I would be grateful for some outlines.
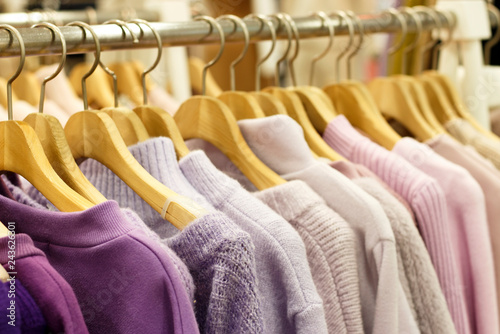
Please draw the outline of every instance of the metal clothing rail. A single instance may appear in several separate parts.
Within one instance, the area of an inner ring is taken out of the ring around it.
[[[17,27],[28,27],[34,24],[44,22],[51,22],[59,25],[63,25],[75,21],[81,21],[92,24],[99,24],[110,20],[117,19],[128,20],[134,18],[140,18],[149,21],[159,21],[159,13],[152,11],[133,11],[129,10],[117,11],[97,11],[89,9],[90,10],[58,11],[40,11],[9,13],[0,13],[0,23],[7,24]]]
[[[209,23],[202,21],[192,21],[188,22],[164,23],[155,22],[151,23],[161,36],[164,46],[184,46],[196,44],[218,43],[219,39],[216,29],[211,29]],[[152,32],[147,27],[143,26],[143,35],[141,36],[141,29],[135,24],[129,24],[130,28],[136,35],[141,37],[139,42],[133,44],[129,31],[124,38],[124,31],[117,25],[92,25],[100,41],[102,50],[116,50],[150,48],[156,48],[156,41]],[[18,28],[23,37],[27,55],[61,54],[60,43],[53,40],[53,35],[48,29],[40,28]],[[379,13],[375,14],[358,15],[365,33],[379,33],[396,32],[402,29],[397,19],[387,14]],[[83,34],[82,28],[76,27],[61,27],[67,46],[68,54],[87,53],[95,51],[95,47],[90,33]],[[327,36],[328,30],[319,18],[311,16],[294,18],[301,38],[309,38]],[[11,38],[10,34],[4,30],[0,30],[0,56],[5,57],[19,55],[19,46],[16,40]],[[267,26],[262,27],[258,20],[245,20],[252,42],[271,39],[271,34]],[[231,22],[222,21],[221,25],[225,33],[227,42],[241,42],[244,34],[239,26],[236,30]],[[348,35],[348,30],[347,24],[332,15],[332,19],[335,29],[335,35]],[[428,30],[436,27],[436,23],[426,13],[418,12],[422,22],[423,29]],[[413,32],[416,28],[415,21],[407,15],[408,31]],[[279,40],[287,38],[286,30],[280,26],[276,33]],[[446,27],[448,23],[444,14],[439,13],[442,27]],[[360,33],[357,26],[354,33]]]

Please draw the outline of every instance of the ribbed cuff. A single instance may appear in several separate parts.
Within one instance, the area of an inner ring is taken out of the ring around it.
[[[45,256],[43,252],[39,249],[35,247],[33,242],[28,235],[23,233],[18,233],[20,234],[15,234],[15,238],[4,237],[0,238],[0,262],[2,265],[7,264],[9,260],[14,260],[26,257],[40,255]],[[14,254],[13,259],[9,257],[9,251],[13,251],[15,252],[10,254]],[[9,241],[13,241],[10,244]],[[7,225],[7,221],[5,224]]]
[[[360,142],[367,139],[357,132],[352,126],[344,115],[339,115],[332,120],[328,125],[323,135],[323,138],[327,144],[328,144],[336,151],[343,156],[350,160],[355,150],[356,145]]]

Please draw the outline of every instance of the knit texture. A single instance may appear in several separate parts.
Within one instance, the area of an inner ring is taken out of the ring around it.
[[[487,217],[493,254],[497,295],[497,304],[500,305],[500,244],[497,237],[500,233],[500,207],[498,204],[498,194],[500,194],[500,172],[495,168],[490,168],[490,162],[475,152],[468,150],[448,135],[441,135],[426,143],[437,153],[448,160],[461,166],[467,170],[478,183],[483,191],[486,204]]]
[[[0,332],[7,334],[21,333],[30,334],[45,334],[47,329],[45,321],[41,312],[38,306],[25,288],[18,279],[14,278],[6,282],[0,282]]]
[[[108,201],[81,212],[64,213],[38,209],[0,196],[0,221],[16,221],[16,232],[30,234],[36,247],[45,253],[50,263],[72,287],[77,298],[89,332],[180,333],[197,333],[198,329],[191,303],[171,261],[161,247],[147,238],[145,234],[130,224],[122,214],[116,202]],[[147,273],[147,288],[143,288],[144,273]],[[60,233],[62,225],[67,233]]]
[[[364,328],[366,332],[383,333],[418,332],[418,327],[413,318],[399,280],[394,236],[388,220],[379,203],[344,176],[327,165],[314,159],[304,137],[302,129],[294,120],[287,116],[279,115],[260,119],[242,120],[238,122],[241,131],[246,141],[254,153],[268,166],[287,180],[303,180],[335,211],[348,222],[355,233],[357,240],[358,270]]]
[[[487,137],[481,133],[465,120],[457,118],[446,123],[445,127],[448,132],[460,142],[465,145],[469,145],[473,147],[483,156],[492,162],[498,170],[500,167],[500,141],[496,141]]]
[[[281,215],[298,231],[305,243],[314,281],[324,303],[329,333],[363,333],[363,324],[361,313],[359,282],[357,274],[357,261],[355,251],[355,237],[352,230],[345,220],[327,206],[325,202],[302,181],[291,181],[287,183],[256,193],[255,196],[260,199]]]
[[[414,308],[417,322],[422,333],[455,333],[456,331],[434,268],[424,243],[410,216],[401,204],[375,182],[371,179],[362,177],[352,180],[360,187],[380,202],[391,224],[395,236],[399,262],[398,263],[400,278],[404,277],[407,283],[402,285],[407,287],[407,296]]]
[[[258,282],[259,299],[264,319],[264,333],[327,333],[327,324],[325,320],[325,312],[328,320],[329,304],[323,310],[323,303],[316,289],[306,255],[306,249],[302,240],[299,235],[290,224],[272,210],[241,187],[237,181],[231,179],[216,168],[202,151],[195,151],[180,160],[179,165],[182,171],[191,184],[217,209],[224,213],[242,229],[250,235],[255,246],[256,271]],[[330,325],[328,329],[332,332]]]
[[[44,253],[34,246],[33,242],[28,235],[21,233],[16,233],[15,238],[16,249],[15,264],[16,278],[23,284],[41,310],[42,316],[45,320],[47,324],[47,329],[54,333],[81,334],[88,333],[76,296],[71,287],[64,279],[49,263]],[[9,237],[4,237],[0,239],[0,263],[9,271],[8,255]]]
[[[209,214],[193,222],[181,232],[177,231],[120,179],[106,167],[94,160],[88,159],[80,165],[82,171],[87,177],[106,198],[116,200],[120,206],[134,210],[145,223],[162,238],[187,266],[193,278],[196,289],[195,294],[195,311],[200,331],[204,333],[262,333],[263,323],[262,312],[259,304],[255,268],[255,249],[250,237],[223,214],[214,210],[204,197],[196,191],[186,179],[179,168],[172,142],[165,137],[146,141],[131,147],[130,151],[142,166],[155,178],[177,193],[189,197],[209,210]]]
[[[466,306],[466,300],[459,279],[459,271],[453,250],[451,236],[451,228],[447,214],[446,198],[442,189],[436,180],[417,169],[401,157],[388,151],[357,132],[342,114],[333,119],[328,125],[323,137],[328,144],[343,156],[352,161],[366,166],[376,174],[410,203],[417,219],[418,227],[425,243],[437,274],[454,323],[458,333],[470,333],[471,329]]]
[[[479,333],[500,333],[493,261],[484,195],[479,185],[465,169],[445,159],[434,152],[428,146],[408,137],[402,139],[394,146],[393,151],[401,156],[418,168],[436,179],[445,193],[447,204],[448,215],[451,225],[451,235],[455,253],[461,273],[469,316],[474,332]]]

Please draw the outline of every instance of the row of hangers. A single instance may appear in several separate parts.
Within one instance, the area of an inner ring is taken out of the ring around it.
[[[7,82],[8,121],[0,122],[1,146],[0,169],[20,174],[30,182],[60,211],[78,211],[87,209],[106,200],[80,171],[76,162],[86,158],[95,159],[109,168],[167,220],[180,229],[205,213],[204,209],[187,198],[177,194],[152,177],[131,155],[126,147],[152,137],[165,136],[172,138],[179,160],[190,152],[183,140],[198,138],[208,141],[223,152],[258,189],[266,189],[286,181],[259,160],[247,145],[237,125],[237,120],[281,114],[289,115],[303,127],[306,140],[315,156],[336,160],[344,159],[321,139],[321,135],[330,121],[338,114],[344,114],[354,126],[358,127],[384,147],[391,149],[400,137],[388,124],[384,116],[389,116],[404,124],[419,140],[425,140],[445,131],[441,124],[456,117],[470,119],[454,88],[445,77],[434,71],[427,71],[418,76],[402,75],[380,78],[367,85],[353,80],[339,82],[320,88],[312,86],[315,65],[333,45],[334,25],[331,17],[321,12],[313,14],[322,21],[322,29],[328,29],[330,38],[326,50],[314,58],[311,64],[310,85],[296,86],[293,63],[299,52],[299,33],[294,21],[289,15],[281,13],[268,17],[253,14],[246,18],[258,20],[262,29],[266,26],[270,29],[273,42],[269,52],[256,66],[258,75],[262,64],[276,47],[276,29],[283,27],[287,33],[288,43],[285,52],[276,65],[278,75],[280,64],[287,60],[293,85],[287,88],[279,87],[278,76],[276,86],[260,90],[257,75],[256,92],[244,92],[235,90],[235,67],[244,57],[249,44],[249,34],[244,21],[228,14],[217,19],[205,16],[194,18],[210,24],[210,35],[215,28],[219,35],[221,46],[217,56],[203,67],[199,76],[193,81],[201,81],[202,96],[194,96],[183,102],[173,118],[163,109],[147,105],[147,74],[156,67],[162,56],[162,42],[158,33],[144,20],[132,20],[127,23],[140,26],[141,36],[137,37],[124,21],[114,20],[104,24],[117,24],[122,28],[124,39],[130,34],[133,44],[143,35],[142,24],[151,29],[157,41],[158,53],[154,64],[140,74],[144,104],[131,110],[118,106],[117,98],[118,86],[117,74],[100,61],[101,48],[99,40],[91,26],[82,22],[74,22],[67,25],[81,27],[83,40],[89,31],[95,43],[95,59],[89,70],[81,75],[81,87],[85,109],[70,116],[64,129],[55,117],[43,113],[44,88],[47,82],[57,76],[64,66],[66,51],[64,37],[57,26],[49,23],[37,24],[31,28],[48,28],[62,45],[62,60],[55,72],[43,81],[40,98],[39,113],[30,114],[24,121],[12,121],[12,83],[22,71],[26,54],[22,37],[16,29],[8,25],[0,25],[19,41],[21,55],[18,70]],[[225,36],[219,21],[228,20],[243,30],[245,45],[243,51],[230,65],[231,91],[223,92],[216,97],[205,95],[210,89],[207,84],[208,70],[221,57],[225,43]],[[350,78],[350,61],[357,53],[363,44],[363,26],[353,12],[337,11],[331,14],[348,25],[350,39],[348,45],[336,59],[337,81],[342,57],[347,57],[347,71]],[[105,91],[92,85],[92,91],[87,89],[86,81],[99,67],[113,79],[113,106],[89,111],[88,104],[89,95],[98,95]],[[418,12],[423,12],[435,21],[438,28],[440,21],[438,12],[428,7],[387,11],[401,23],[402,38],[390,51],[395,52],[403,43],[407,34],[407,17],[411,17],[417,25],[417,38],[404,52],[409,53],[418,42],[423,30]],[[454,19],[449,13],[441,13],[448,19],[451,34]],[[293,56],[287,59],[294,39],[295,45]],[[355,29],[360,33],[358,43],[354,45]],[[138,73],[137,68],[119,73]],[[392,98],[378,99],[389,94]]]

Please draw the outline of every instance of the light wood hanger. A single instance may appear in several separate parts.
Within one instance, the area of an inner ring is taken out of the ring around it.
[[[0,28],[6,30],[18,39],[21,52],[21,58],[17,71],[7,82],[8,121],[0,122],[0,170],[13,172],[22,176],[26,179],[36,188],[57,208],[61,211],[79,211],[91,208],[93,204],[69,187],[58,175],[52,167],[45,154],[41,143],[35,132],[31,126],[25,122],[19,121],[13,121],[12,100],[12,83],[22,70],[25,59],[25,49],[23,40],[20,33],[13,26],[2,24]]]
[[[177,194],[157,180],[146,171],[133,156],[128,149],[111,117],[105,113],[86,110],[72,115],[69,119],[64,130],[74,158],[78,161],[87,158],[92,158],[103,164],[112,171],[140,196],[146,202],[165,219],[179,229],[185,228],[190,222],[204,215],[206,211],[200,206],[188,198]],[[96,46],[95,59],[90,72],[86,73],[82,79],[82,89],[84,97],[86,97],[86,79],[97,67],[100,61],[100,44],[96,34],[88,24],[80,22],[78,24],[89,30],[93,37]],[[88,109],[88,101],[84,98],[84,108]]]
[[[368,87],[376,104],[379,109],[385,116],[396,120],[403,125],[422,142],[433,138],[438,134],[428,123],[422,114],[411,90],[412,80],[409,76],[402,75],[387,77],[380,77],[376,78],[369,83]],[[422,34],[422,23],[419,17],[413,9],[404,7],[403,11],[409,14],[413,19],[417,27],[417,36],[411,44],[404,48],[403,53],[402,69],[404,74],[407,53],[414,49],[420,42]],[[392,8],[387,11],[396,17],[402,26],[402,34],[399,43],[389,50],[389,57],[393,54],[403,45],[407,35],[407,24],[403,14]]]
[[[190,81],[192,89],[196,94],[200,94],[203,89],[203,84],[201,80],[203,71],[205,64],[203,60],[197,57],[192,56],[188,58],[188,62]],[[222,94],[223,91],[218,84],[210,72],[208,74],[207,72],[206,85],[205,87],[207,96],[216,97]]]
[[[194,96],[185,101],[180,107],[174,117],[180,131],[184,139],[199,138],[209,142],[223,152],[252,183],[261,190],[287,182],[268,167],[257,158],[243,138],[234,116],[226,105],[221,101],[215,98],[207,96]],[[205,21],[210,24],[211,32],[214,28],[218,31],[221,43],[221,47],[216,57],[205,65],[202,75],[202,93],[204,94],[206,90],[205,82],[208,68],[214,64],[220,57],[222,53],[225,41],[225,37],[221,27],[217,21],[210,17],[206,16],[201,16],[194,19]]]
[[[112,87],[109,83],[106,73],[102,68],[98,67],[92,74],[92,75],[88,80],[89,87],[87,92],[88,102],[92,107],[98,109],[114,105],[114,96]],[[74,66],[69,75],[68,78],[76,94],[81,97],[83,94],[81,84],[81,78],[88,72],[91,67],[89,64],[81,63]]]
[[[389,150],[393,148],[397,141],[401,138],[386,121],[378,109],[365,85],[359,82],[351,80],[348,80],[343,82],[325,86],[323,89],[328,96],[338,112],[344,114],[353,126],[357,127],[367,134],[378,143]],[[335,13],[341,20],[345,20],[348,26],[350,39],[347,46],[337,57],[336,61],[337,81],[339,81],[340,75],[340,59],[345,56],[353,44],[354,36],[354,20],[357,23],[360,31],[358,44],[348,57],[347,63],[348,77],[350,79],[350,60],[354,57],[361,47],[363,40],[363,29],[357,18],[354,14],[349,12],[349,16],[345,11],[336,11]]]
[[[267,87],[264,91],[271,93],[279,99],[285,106],[288,115],[294,119],[302,128],[304,132],[304,137],[310,148],[316,155],[334,161],[344,160],[344,158],[336,152],[324,141],[319,133],[318,133],[309,119],[302,103],[297,94],[292,90],[279,87]],[[275,16],[288,27],[287,32],[290,32],[289,45],[291,44],[291,33],[293,32],[295,39],[295,45],[296,45],[294,54],[288,63],[290,67],[290,71],[293,85],[295,82],[295,77],[293,69],[293,60],[297,57],[299,48],[299,38],[297,29],[294,21],[286,14],[281,14]],[[278,62],[277,67],[278,69],[280,63],[286,59],[290,48],[287,46],[287,51],[282,58]]]
[[[117,83],[117,87],[118,93],[126,95],[135,105],[140,105],[142,102],[142,91],[140,79],[140,76],[138,76],[135,67],[134,62],[126,61],[122,61],[120,62],[116,62],[108,66],[109,69],[114,72],[119,79]]]
[[[0,266],[0,281],[4,283],[8,282],[10,278],[10,276],[5,268],[1,265]],[[0,238],[7,237],[8,237],[11,235],[13,235],[9,229],[1,222],[0,223]],[[8,264],[9,263],[5,264],[8,265]]]
[[[257,14],[250,14],[245,17],[245,19],[256,19],[260,22],[260,27],[257,33],[261,32],[266,24],[271,34],[272,42],[271,46],[267,54],[260,60],[256,63],[256,72],[255,91],[248,93],[255,98],[257,102],[266,116],[278,115],[279,114],[286,115],[286,109],[282,102],[276,97],[269,93],[260,90],[261,70],[262,65],[271,55],[275,48],[276,42],[276,33],[272,21],[263,15]]]
[[[133,110],[138,116],[146,128],[150,136],[155,137],[165,136],[170,138],[173,142],[177,157],[179,159],[186,156],[190,152],[182,137],[173,117],[167,112],[161,108],[148,105],[147,84],[146,75],[155,69],[161,60],[162,52],[162,43],[161,38],[157,31],[145,20],[136,19],[128,22],[130,23],[134,23],[142,30],[141,23],[149,27],[153,33],[157,41],[158,51],[156,59],[149,69],[144,70],[141,74],[141,78],[143,95],[143,104]]]
[[[56,71],[52,74],[44,79],[41,85],[39,100],[39,113],[31,113],[23,120],[33,128],[40,139],[44,151],[53,168],[56,172],[71,188],[94,204],[98,204],[106,201],[106,199],[90,182],[84,175],[76,164],[65,136],[63,127],[60,123],[54,116],[43,114],[44,95],[46,83],[56,77],[64,67],[66,59],[66,45],[64,37],[57,26],[49,23],[40,23],[31,27],[46,27],[55,35],[59,36],[62,47],[62,58]]]
[[[144,125],[140,120],[136,113],[127,108],[118,106],[118,83],[116,74],[107,67],[100,60],[100,65],[104,70],[113,80],[114,103],[114,107],[106,107],[100,110],[100,112],[105,112],[112,118],[120,132],[121,135],[126,145],[129,146],[148,139],[149,135]],[[126,34],[125,29],[129,30],[130,34],[132,35],[133,43],[137,43],[138,40],[125,22],[118,20],[112,20],[104,23],[105,24],[116,24],[121,27],[125,38]]]
[[[237,120],[255,118],[265,117],[264,112],[255,98],[247,92],[236,91],[235,76],[235,67],[244,57],[248,51],[249,43],[249,33],[243,20],[234,15],[223,15],[217,18],[217,21],[228,20],[232,22],[234,26],[233,32],[235,32],[238,25],[241,27],[244,35],[244,47],[241,53],[230,65],[230,91],[222,92],[217,98],[219,99],[227,105]]]

